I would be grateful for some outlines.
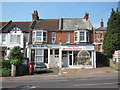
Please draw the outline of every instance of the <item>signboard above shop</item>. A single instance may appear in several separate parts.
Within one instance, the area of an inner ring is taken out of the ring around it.
[[[65,50],[94,50],[94,46],[62,46],[62,49]]]

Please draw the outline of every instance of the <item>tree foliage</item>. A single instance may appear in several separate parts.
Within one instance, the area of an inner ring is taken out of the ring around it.
[[[104,55],[108,57],[108,58],[112,58],[112,56],[115,50],[120,50],[120,13],[117,8],[116,12],[113,8],[111,14],[111,15],[107,23],[107,28],[105,37],[103,45],[104,53]]]
[[[16,46],[10,51],[9,56],[10,61],[11,60],[16,59],[20,59],[20,61],[23,57],[23,53],[22,55],[21,48],[18,46]]]

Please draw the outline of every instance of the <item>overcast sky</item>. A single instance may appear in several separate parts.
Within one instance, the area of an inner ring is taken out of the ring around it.
[[[99,27],[100,18],[101,19],[103,19],[106,27],[106,25],[109,17],[110,17],[111,10],[113,7],[116,11],[116,9],[118,6],[118,2],[2,2],[2,21],[6,21],[8,22],[9,20],[18,21],[31,21],[32,19],[32,14],[34,10],[37,10],[41,19],[48,19],[65,18],[83,18],[85,14],[85,12],[88,12],[89,14],[89,18],[91,22],[95,28]]]

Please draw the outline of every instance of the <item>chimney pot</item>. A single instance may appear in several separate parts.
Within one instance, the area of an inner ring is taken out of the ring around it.
[[[104,27],[104,23],[102,18],[100,21],[100,27]]]
[[[84,18],[84,19],[88,20],[89,19],[89,15],[86,11]]]

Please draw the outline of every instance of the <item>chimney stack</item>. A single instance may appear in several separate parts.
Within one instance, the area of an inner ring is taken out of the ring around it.
[[[39,18],[37,10],[36,9],[32,15],[32,20],[38,20]]]
[[[88,20],[89,19],[89,15],[86,11],[84,18],[84,19]]]
[[[102,18],[100,21],[100,27],[104,27],[104,23]]]

